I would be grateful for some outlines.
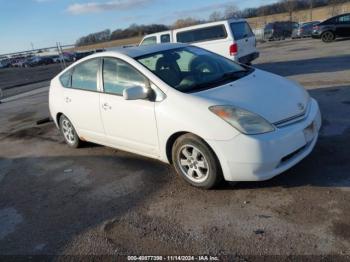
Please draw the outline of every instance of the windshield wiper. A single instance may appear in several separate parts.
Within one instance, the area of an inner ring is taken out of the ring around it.
[[[247,69],[243,70],[227,72],[223,74],[218,78],[214,80],[208,82],[197,84],[193,86],[186,90],[186,92],[196,92],[205,90],[217,85],[221,84],[228,81],[229,80],[237,80],[248,74],[251,71],[250,70],[245,70]]]

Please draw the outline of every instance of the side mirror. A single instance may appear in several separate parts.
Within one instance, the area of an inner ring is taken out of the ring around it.
[[[132,100],[145,99],[149,97],[149,91],[147,88],[139,86],[135,86],[133,87],[127,88],[123,90],[123,96],[125,100]]]

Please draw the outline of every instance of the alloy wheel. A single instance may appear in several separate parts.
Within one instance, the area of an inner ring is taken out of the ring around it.
[[[69,120],[65,118],[66,119],[63,119],[61,123],[62,123],[62,131],[64,136],[66,140],[69,144],[74,144],[76,141],[75,136],[75,132],[73,127]]]
[[[187,177],[193,182],[200,183],[206,180],[209,174],[209,165],[207,160],[202,152],[197,148],[192,145],[185,145],[180,148],[178,155],[178,163],[183,174]]]

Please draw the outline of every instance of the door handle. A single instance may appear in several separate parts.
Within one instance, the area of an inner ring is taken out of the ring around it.
[[[102,106],[103,109],[106,110],[111,109],[111,105],[110,107],[108,103],[103,103]]]
[[[71,101],[72,100],[68,97],[66,97],[65,100],[66,103],[70,103]]]

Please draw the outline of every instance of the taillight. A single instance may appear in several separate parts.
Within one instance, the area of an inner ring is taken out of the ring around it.
[[[235,56],[238,52],[238,47],[237,43],[233,44],[232,44],[229,49],[230,55],[231,56]]]

